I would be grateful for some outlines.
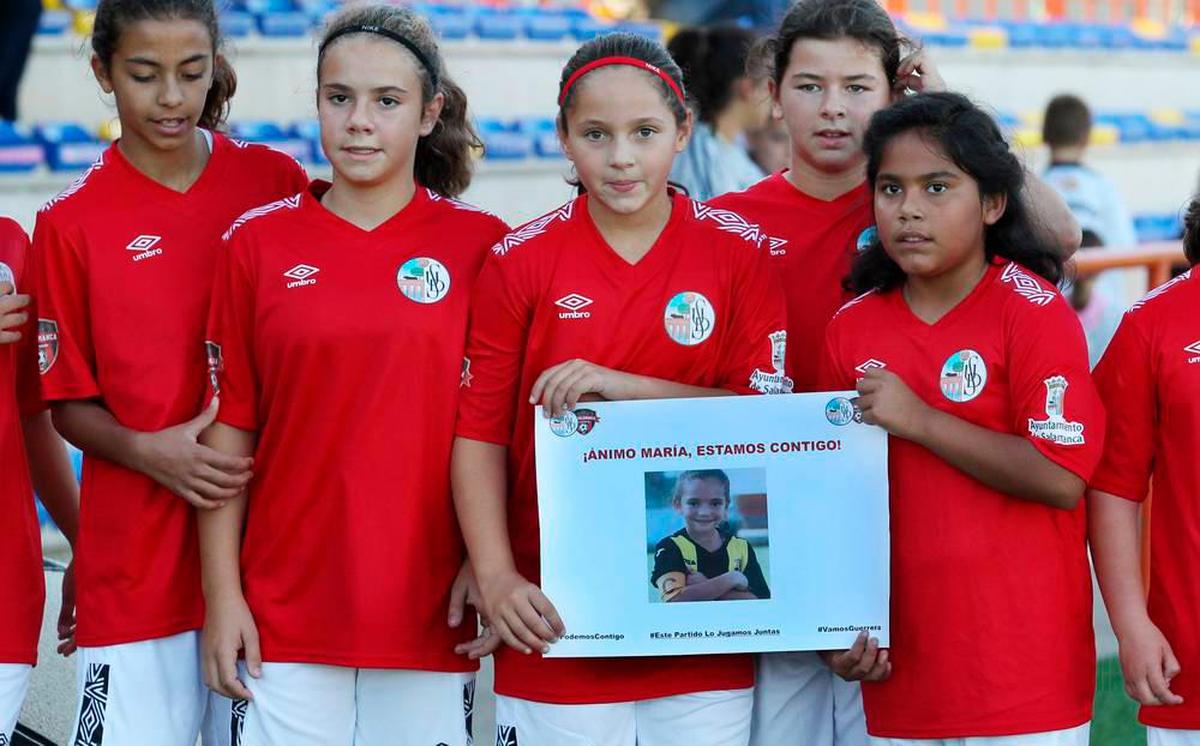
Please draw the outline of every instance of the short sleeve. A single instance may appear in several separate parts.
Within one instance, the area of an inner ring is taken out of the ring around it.
[[[473,290],[469,328],[460,393],[456,433],[460,437],[508,446],[512,437],[520,392],[522,365],[532,314],[532,302],[526,283],[520,282],[509,258],[490,255],[485,261]]]
[[[839,326],[836,321],[830,321],[826,328],[823,347],[818,365],[817,381],[818,391],[836,391],[853,389],[855,385],[854,379],[846,373],[839,356]]]
[[[654,559],[654,566],[649,583],[659,589],[662,601],[669,601],[681,592],[686,586],[687,569],[681,552],[678,546],[669,536],[658,542],[655,548]]]
[[[208,400],[219,395],[220,402],[217,420],[223,423],[243,430],[256,431],[259,426],[258,419],[259,381],[255,361],[253,342],[255,282],[250,270],[245,263],[246,252],[237,251],[245,231],[240,231],[221,245],[216,268],[205,343],[208,374]]]
[[[48,400],[93,399],[101,394],[96,377],[96,366],[90,319],[88,263],[85,248],[66,234],[48,213],[40,213],[35,228],[31,261],[34,271],[34,292],[38,300],[37,351],[43,397]]]
[[[1134,501],[1141,501],[1146,498],[1154,465],[1155,433],[1157,422],[1157,397],[1150,345],[1134,316],[1127,314],[1094,372],[1094,377],[1101,399],[1108,411],[1119,412],[1120,416],[1109,419],[1103,456],[1091,482],[1091,488]]]
[[[1105,430],[1104,412],[1090,374],[1086,343],[1078,320],[1061,296],[1056,296],[1048,306],[1034,306],[1018,295],[1013,297],[1007,332],[1007,352],[1013,431],[1028,439],[1044,456],[1088,482],[1102,453]]]
[[[745,573],[749,586],[749,591],[759,599],[770,599],[770,591],[760,564],[753,546],[748,546],[749,558]]]
[[[791,393],[793,385],[785,370],[787,335],[787,323],[785,299],[777,274],[769,264],[767,252],[761,248],[755,250],[742,245],[733,248],[740,252],[747,252],[740,262],[734,277],[735,286],[730,295],[736,305],[731,309],[732,325],[723,353],[724,365],[722,387],[743,394],[768,394]]]

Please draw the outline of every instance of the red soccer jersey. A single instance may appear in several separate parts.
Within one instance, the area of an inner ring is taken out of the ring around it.
[[[445,623],[451,586],[465,556],[450,494],[449,469],[471,291],[488,248],[508,231],[497,217],[420,187],[402,212],[368,232],[329,212],[318,200],[329,185],[318,181],[309,191],[254,210],[236,222],[218,271],[209,326],[209,361],[220,387],[220,422],[259,434],[241,557],[244,591],[258,627],[265,661],[450,671],[474,670],[475,664],[452,650],[475,636],[473,624],[453,630]]]
[[[0,344],[0,472],[3,476],[3,486],[0,490],[0,610],[0,663],[35,663],[44,597],[40,534],[24,446],[22,417],[36,414],[43,409],[38,383],[35,324],[32,319],[21,328],[22,338],[17,344]],[[25,266],[28,241],[21,227],[8,218],[0,218],[0,282],[11,282],[18,292],[27,292]]]
[[[1177,729],[1200,730],[1200,581],[1196,573],[1200,565],[1200,397],[1200,273],[1193,269],[1157,289],[1129,310],[1095,372],[1099,392],[1112,413],[1104,455],[1090,486],[1128,500],[1143,501],[1153,478],[1150,578],[1148,608],[1152,620],[1164,633],[1181,665],[1181,671],[1171,682],[1171,690],[1185,699],[1183,705],[1141,707],[1140,720],[1147,725]]]
[[[213,151],[201,176],[186,193],[174,192],[137,171],[114,144],[69,188],[46,205],[38,215],[33,251],[40,311],[38,334],[43,396],[48,400],[99,399],[122,426],[141,431],[155,431],[184,422],[195,415],[204,393],[203,335],[219,239],[232,220],[250,207],[296,192],[306,181],[302,170],[291,158],[279,152],[213,135]],[[157,638],[201,627],[203,614],[194,508],[147,476],[90,455],[84,460],[79,538],[75,550],[79,645],[100,646]]]
[[[706,387],[723,387],[742,393],[783,387],[783,333],[785,310],[778,283],[768,265],[760,231],[739,216],[674,195],[670,220],[655,244],[637,264],[630,265],[607,244],[589,216],[586,195],[516,230],[496,245],[481,274],[472,305],[472,322],[467,351],[470,377],[465,379],[457,426],[458,436],[508,446],[508,528],[518,570],[533,582],[539,581],[539,534],[533,440],[534,407],[525,403],[535,378],[551,366],[576,357],[617,370]],[[749,687],[753,681],[749,656],[709,656],[644,659],[545,659],[504,648],[497,652],[497,692],[540,702],[575,704],[640,700],[690,692]]]
[[[870,191],[864,184],[830,201],[814,198],[799,190],[780,172],[767,177],[744,191],[728,193],[709,201],[714,206],[734,211],[761,226],[766,235],[772,263],[779,272],[787,302],[788,324],[787,370],[798,392],[817,390],[817,372],[826,326],[838,308],[850,298],[841,283],[849,273],[856,250],[864,248],[873,236],[874,217]]]
[[[891,679],[863,686],[868,731],[876,737],[930,739],[1010,735],[1072,728],[1090,719],[1095,673],[1091,593],[1084,508],[1065,511],[1007,495],[986,486],[910,440],[889,439],[891,535]],[[932,326],[912,314],[900,290],[867,294],[845,305],[829,325],[821,379],[828,389],[850,389],[864,370],[881,366],[895,373],[927,404],[981,427],[1024,437],[1044,456],[1087,481],[1101,455],[1105,417],[1089,375],[1084,337],[1075,316],[1054,287],[1014,264],[992,265],[970,295]]]

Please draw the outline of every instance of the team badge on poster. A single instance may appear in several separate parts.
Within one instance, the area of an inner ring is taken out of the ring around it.
[[[677,294],[670,299],[664,313],[664,322],[667,333],[673,341],[686,346],[697,345],[707,340],[714,330],[717,321],[714,307],[705,296],[697,292],[686,291]]]
[[[964,403],[975,399],[983,390],[986,384],[988,375],[986,363],[978,352],[966,348],[953,354],[945,361],[940,374],[940,388],[945,398],[958,403]]]
[[[58,357],[59,349],[58,327],[56,321],[49,319],[38,319],[37,333],[38,337],[38,360],[40,373],[45,374],[51,369]]]
[[[404,296],[418,303],[431,304],[440,301],[448,294],[451,283],[450,274],[444,265],[435,259],[424,257],[418,257],[407,260],[398,270],[396,279],[398,287]]]

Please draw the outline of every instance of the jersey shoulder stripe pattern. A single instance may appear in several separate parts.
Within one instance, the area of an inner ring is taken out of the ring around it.
[[[282,209],[297,209],[300,205],[303,194],[297,194],[286,198],[254,208],[244,213],[236,219],[222,236],[222,241],[228,241],[238,229],[250,221]]]
[[[68,199],[82,189],[90,178],[104,166],[106,162],[107,151],[101,153],[93,163],[65,189],[57,195],[48,201],[40,208],[39,212],[44,212],[56,205]]]
[[[443,202],[458,209],[490,216],[497,217],[494,213],[464,201],[442,195],[431,188],[426,187],[425,190],[428,197],[432,202]]]
[[[546,232],[553,223],[568,221],[572,215],[575,201],[570,201],[552,212],[542,216],[520,227],[506,235],[492,247],[492,252],[498,256],[504,256],[512,249],[524,243],[529,240]]]
[[[1004,267],[1001,277],[1002,282],[1011,285],[1014,292],[1028,300],[1032,304],[1043,307],[1049,305],[1059,295],[1054,291],[1046,288],[1015,263],[1011,262]]]
[[[1131,313],[1139,310],[1147,303],[1170,292],[1175,287],[1191,279],[1194,268],[1189,270],[1152,290],[1139,300],[1132,305],[1127,313]]]
[[[853,307],[859,304],[869,297],[877,292],[874,288],[859,295],[843,304],[834,314],[833,318],[836,318],[844,312]]]
[[[759,247],[766,238],[760,227],[756,224],[751,223],[737,213],[729,210],[714,208],[699,202],[692,200],[693,213],[696,219],[714,222],[719,230],[737,235],[747,242]]]

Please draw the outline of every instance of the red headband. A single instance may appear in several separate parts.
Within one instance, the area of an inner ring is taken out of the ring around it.
[[[584,65],[575,71],[564,84],[559,97],[559,106],[561,107],[573,85],[584,75],[598,68],[613,65],[623,65],[635,67],[654,74],[666,83],[676,95],[681,103],[685,103],[684,93],[677,82],[669,75],[658,67],[638,58],[623,56],[611,56],[598,59]]]

